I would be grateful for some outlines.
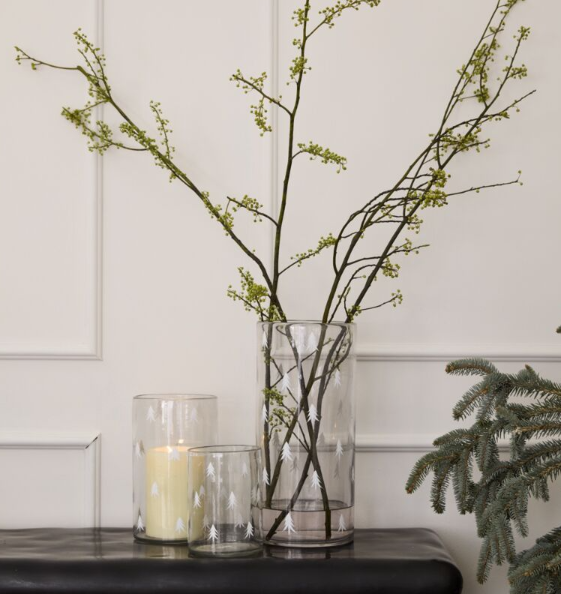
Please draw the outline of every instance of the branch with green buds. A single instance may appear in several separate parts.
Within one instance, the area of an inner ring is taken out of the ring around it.
[[[508,120],[534,91],[530,91],[511,101],[502,101],[505,88],[528,77],[527,67],[517,59],[522,45],[528,39],[529,29],[522,26],[515,35],[512,49],[501,56],[501,43],[512,10],[521,0],[499,0],[466,62],[458,71],[457,81],[443,110],[441,119],[420,150],[393,185],[373,195],[359,208],[348,215],[337,234],[324,234],[314,247],[290,257],[283,252],[283,233],[289,210],[294,169],[302,163],[301,154],[335,167],[338,174],[347,170],[347,159],[330,149],[300,137],[299,126],[304,82],[312,67],[308,52],[316,33],[333,28],[344,13],[378,6],[381,0],[336,0],[315,14],[309,0],[303,0],[292,16],[297,34],[292,44],[296,51],[286,76],[291,95],[288,100],[269,91],[267,72],[248,77],[238,70],[230,78],[244,93],[257,99],[250,104],[250,113],[261,137],[272,131],[268,109],[275,109],[283,114],[286,127],[286,150],[281,169],[278,211],[267,213],[259,200],[247,195],[240,199],[227,195],[223,205],[199,186],[185,168],[178,163],[170,139],[172,130],[158,102],[150,102],[154,132],[141,128],[119,103],[106,75],[104,55],[80,30],[74,33],[81,61],[79,66],[60,66],[38,59],[16,47],[18,64],[29,63],[34,71],[42,66],[78,73],[88,84],[89,101],[81,109],[63,107],[63,116],[86,136],[89,150],[104,154],[112,148],[150,154],[156,165],[168,173],[170,181],[179,181],[200,201],[209,214],[250,261],[255,271],[239,267],[240,288],[228,287],[227,295],[266,322],[288,320],[279,296],[281,277],[331,249],[333,279],[320,318],[324,325],[315,351],[306,357],[312,367],[308,381],[299,374],[298,401],[291,392],[281,393],[276,387],[283,372],[272,354],[270,329],[263,348],[265,367],[265,419],[263,425],[264,465],[271,482],[266,487],[266,502],[271,505],[284,459],[272,459],[270,447],[271,432],[285,431],[284,444],[296,434],[307,455],[298,484],[287,506],[279,513],[266,537],[270,540],[297,501],[311,469],[318,475],[325,520],[325,539],[331,538],[331,508],[319,459],[317,445],[321,420],[321,404],[333,375],[349,354],[351,343],[344,325],[335,340],[326,339],[326,324],[340,317],[351,323],[359,314],[388,305],[397,306],[404,299],[399,289],[374,301],[374,305],[364,305],[376,280],[383,277],[393,282],[400,273],[399,258],[415,254],[428,245],[414,242],[407,234],[419,234],[423,221],[419,212],[445,207],[453,198],[482,190],[520,184],[520,173],[505,181],[485,184],[474,183],[464,188],[450,188],[450,168],[462,155],[490,148],[489,124]],[[272,263],[267,266],[234,225],[240,210],[251,216],[255,222],[270,222],[274,233]],[[101,118],[93,121],[97,108],[111,108],[121,119],[115,130]],[[309,399],[316,384],[318,420],[311,420]],[[295,366],[303,363],[295,348]],[[384,246],[373,253],[371,245]],[[494,66],[501,60],[503,68]]]
[[[244,93],[256,95],[258,100],[250,105],[250,111],[261,136],[271,131],[267,110],[276,108],[287,116],[288,147],[278,213],[267,214],[259,200],[245,196],[241,200],[227,196],[224,206],[210,198],[209,192],[202,190],[175,160],[175,149],[170,142],[172,130],[158,102],[152,101],[150,107],[155,125],[154,135],[138,126],[117,102],[106,74],[106,60],[100,48],[94,46],[80,29],[74,34],[82,64],[75,66],[58,66],[36,58],[17,47],[17,63],[29,62],[33,70],[44,67],[75,71],[84,77],[88,85],[89,101],[80,109],[63,107],[62,115],[86,136],[89,150],[103,154],[111,148],[150,153],[156,165],[168,172],[170,181],[178,180],[197,196],[211,216],[254,264],[262,278],[258,286],[265,287],[266,306],[260,297],[259,307],[251,306],[261,319],[286,319],[278,294],[280,276],[333,246],[334,280],[321,317],[324,322],[333,321],[343,306],[347,322],[371,307],[362,307],[363,301],[379,274],[388,276],[390,257],[399,254],[417,253],[422,246],[407,250],[409,239],[399,242],[401,234],[407,232],[419,233],[423,221],[418,215],[418,211],[446,206],[450,198],[484,189],[520,183],[520,175],[510,181],[449,191],[446,187],[450,177],[447,171],[458,155],[490,147],[490,137],[484,132],[488,123],[507,120],[532,91],[501,107],[499,99],[506,85],[527,77],[527,67],[517,61],[521,44],[528,38],[529,28],[519,27],[512,52],[504,54],[505,66],[494,76],[492,66],[500,57],[500,38],[506,29],[507,18],[519,0],[499,0],[469,59],[458,71],[458,80],[446,105],[439,128],[429,136],[429,142],[414,160],[394,186],[378,194],[357,211],[351,213],[336,236],[330,234],[320,239],[317,247],[292,257],[287,264],[281,266],[282,238],[295,160],[301,155],[335,166],[337,173],[347,170],[347,159],[329,149],[311,141],[299,142],[296,138],[304,78],[311,68],[307,51],[311,37],[322,28],[330,29],[345,12],[379,5],[380,0],[340,0],[319,11],[315,21],[309,0],[304,0],[302,6],[293,13],[293,23],[300,33],[293,43],[298,52],[289,69],[289,81],[295,88],[292,104],[285,102],[282,96],[275,97],[267,91],[268,73],[263,72],[257,76],[245,76],[239,68],[230,78]],[[274,225],[274,249],[272,270],[268,267],[243,238],[234,231],[235,216],[240,209],[251,214],[255,222],[268,221]],[[363,239],[390,227],[394,228],[383,253],[368,258],[368,265],[354,254]],[[115,130],[101,119],[93,121],[95,110],[101,106],[112,107],[122,119]],[[475,106],[473,115],[453,121],[459,106],[471,103]],[[396,304],[402,298],[381,301]]]

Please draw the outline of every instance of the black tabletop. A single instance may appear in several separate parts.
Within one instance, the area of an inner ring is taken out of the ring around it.
[[[247,559],[206,559],[190,558],[187,546],[164,546],[135,542],[130,529],[103,528],[99,529],[52,529],[0,530],[0,593],[114,593],[129,592],[135,594],[161,593],[206,594],[278,594],[282,593],[333,594],[456,594],[461,592],[462,584],[461,574],[437,535],[428,529],[397,529],[357,530],[354,543],[342,547],[321,549],[293,549],[265,546],[262,557]]]

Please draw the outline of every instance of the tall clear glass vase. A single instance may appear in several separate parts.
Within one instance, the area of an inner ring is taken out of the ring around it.
[[[263,536],[265,543],[284,546],[307,547],[337,546],[353,541],[354,523],[354,470],[355,422],[353,388],[355,359],[354,350],[355,324],[291,321],[287,322],[263,323],[258,324],[258,441],[262,449]]]

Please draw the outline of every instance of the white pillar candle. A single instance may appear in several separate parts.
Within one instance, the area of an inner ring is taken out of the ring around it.
[[[187,529],[189,518],[188,483],[187,472],[188,465],[187,446],[169,446],[157,447],[149,449],[146,456],[146,536],[164,540],[182,540],[187,538]]]

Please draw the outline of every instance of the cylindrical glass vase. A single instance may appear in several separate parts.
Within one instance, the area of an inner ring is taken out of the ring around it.
[[[266,322],[258,324],[258,439],[262,449],[263,530],[265,543],[284,546],[307,547],[337,546],[354,540],[354,480],[355,424],[353,388],[355,357],[354,352],[355,324],[290,321],[273,323]]]
[[[261,470],[259,446],[222,445],[196,448],[189,450],[189,487],[191,506],[189,526],[189,549],[194,556],[217,557],[236,557],[260,554],[262,549],[261,540],[260,478]]]
[[[146,541],[169,542],[187,542],[187,531],[190,509],[188,491],[188,448],[217,443],[217,403],[215,395],[150,394],[137,396],[133,400],[133,521],[135,538]]]

